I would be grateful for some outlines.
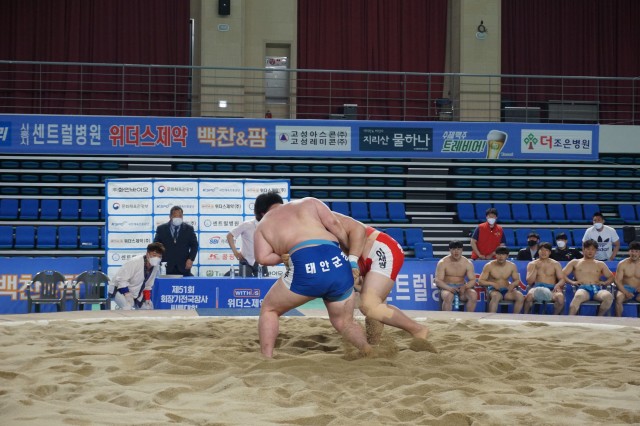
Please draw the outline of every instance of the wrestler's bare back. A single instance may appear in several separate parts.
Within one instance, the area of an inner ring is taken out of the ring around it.
[[[298,243],[308,240],[315,239],[338,241],[335,235],[324,226],[329,222],[339,223],[328,207],[318,200],[313,198],[305,198],[300,200],[293,201],[283,205],[279,204],[272,206],[259,223],[256,232],[260,234],[278,255],[283,255]]]

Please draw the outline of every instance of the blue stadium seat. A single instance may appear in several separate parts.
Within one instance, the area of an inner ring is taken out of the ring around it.
[[[431,243],[427,242],[417,242],[414,247],[414,253],[416,258],[421,259],[434,259],[433,251],[433,247]]]
[[[406,213],[405,203],[401,202],[393,202],[388,204],[388,211],[391,222],[396,223],[408,223],[409,219],[407,218]]]
[[[37,229],[37,240],[36,247],[39,249],[55,249],[57,244],[57,226],[39,226]]]
[[[0,199],[0,219],[5,219],[14,220],[18,218],[19,206],[19,201],[16,199]]]
[[[563,204],[549,204],[547,207],[548,211],[549,219],[552,223],[566,223],[568,222]]]
[[[527,204],[522,203],[512,204],[512,214],[513,218],[516,223],[531,223],[532,221],[530,216],[529,207]]]
[[[638,223],[638,219],[636,211],[634,205],[626,204],[620,204],[618,207],[619,216],[623,219],[625,223],[633,224],[634,223]]]
[[[15,230],[15,242],[14,247],[17,249],[33,249],[35,246],[35,226],[24,226],[17,226]]]
[[[619,237],[620,247],[622,249],[626,250],[629,248],[629,244],[624,241],[623,229],[621,228],[616,228],[615,230]]]
[[[531,204],[529,207],[531,220],[535,223],[548,223],[550,222],[545,204]]]
[[[405,242],[407,247],[414,249],[416,244],[424,242],[423,232],[422,228],[407,228],[404,230],[405,234]]]
[[[343,214],[347,216],[350,216],[349,202],[342,202],[336,201],[332,203],[331,209],[336,212]]]
[[[63,199],[61,202],[61,207],[60,218],[63,220],[78,220],[79,216],[79,201],[76,199]]]
[[[540,242],[545,242],[549,243],[553,246],[555,246],[555,241],[553,237],[552,233],[550,229],[536,229],[538,230],[534,230],[539,234],[540,238]]]
[[[1,225],[0,228],[0,249],[12,249],[13,247],[14,233],[13,226]]]
[[[583,222],[585,221],[584,215],[583,213],[582,206],[578,204],[568,204],[565,206],[567,219],[570,223]]]
[[[585,220],[590,221],[592,220],[593,214],[600,211],[600,209],[599,205],[595,204],[584,204],[583,207],[583,211]]]
[[[479,222],[484,222],[486,219],[486,211],[487,209],[492,207],[493,206],[489,203],[476,203],[475,205],[475,209],[476,221]],[[500,213],[499,211],[498,214]]]
[[[516,248],[518,247],[515,239],[515,234],[513,229],[509,228],[503,228],[503,230],[505,237],[506,242],[506,246],[510,248]]]
[[[63,249],[78,249],[78,226],[60,226],[58,229],[58,248]]]
[[[54,221],[59,219],[59,200],[55,199],[42,199],[41,202],[40,220],[49,220]]]
[[[83,199],[81,202],[81,209],[80,220],[95,221],[99,220],[100,216],[99,209],[100,202],[96,199]]]
[[[466,223],[476,223],[475,209],[473,204],[469,203],[458,203],[456,207],[458,218],[461,222]]]
[[[527,247],[528,234],[533,231],[529,228],[518,228],[515,230],[516,238],[516,245],[520,248]]]
[[[402,228],[393,227],[395,228],[388,228],[384,230],[383,231],[391,237],[403,247],[406,247],[403,228],[402,230]]]
[[[79,249],[98,249],[100,246],[100,237],[99,239],[100,232],[100,228],[97,226],[82,226],[79,230]]]
[[[19,220],[37,220],[39,216],[39,199],[22,199],[20,203],[20,211]]]
[[[372,221],[375,222],[386,223],[391,222],[387,210],[387,206],[385,202],[371,202],[369,204],[370,216]]]
[[[585,232],[587,228],[577,228],[572,230],[574,245],[580,248],[582,247],[582,239],[584,236]]]
[[[351,216],[355,219],[364,222],[370,222],[370,217],[367,202],[350,202]]]
[[[514,221],[511,209],[511,205],[507,203],[497,203],[493,205],[497,210],[499,215],[498,218],[499,222],[504,223],[514,223]]]

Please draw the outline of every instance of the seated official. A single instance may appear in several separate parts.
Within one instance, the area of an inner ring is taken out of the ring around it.
[[[563,312],[565,305],[564,288],[565,282],[564,277],[560,263],[550,258],[552,247],[550,243],[542,242],[539,246],[538,253],[540,254],[538,259],[530,262],[527,266],[527,271],[526,278],[528,286],[524,304],[524,313],[527,314],[531,312],[531,308],[534,302],[553,302],[555,316]]]
[[[151,300],[151,291],[154,285],[155,279],[159,272],[161,260],[165,250],[163,244],[155,242],[148,245],[146,254],[136,256],[122,265],[109,285],[109,293],[117,305],[119,309],[127,310],[138,309],[153,309],[153,304]]]

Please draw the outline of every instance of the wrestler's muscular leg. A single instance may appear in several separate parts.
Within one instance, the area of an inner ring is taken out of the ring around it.
[[[355,297],[353,293],[347,299],[340,301],[325,301],[325,305],[327,309],[331,323],[338,332],[348,341],[361,351],[365,355],[370,354],[372,349],[368,343],[363,328],[354,320],[353,313],[355,306]]]
[[[382,275],[375,272],[371,272],[366,275],[361,294],[361,304],[360,309],[366,317],[404,330],[410,333],[413,337],[426,339],[430,330],[427,327],[418,323],[409,317],[396,307],[386,304],[386,299],[394,284],[394,281]]]
[[[286,287],[280,278],[270,289],[264,299],[261,308],[258,325],[259,329],[259,337],[262,354],[267,357],[272,357],[275,344],[279,331],[279,317],[290,310],[303,304],[313,299],[312,297],[303,296],[292,292]]]

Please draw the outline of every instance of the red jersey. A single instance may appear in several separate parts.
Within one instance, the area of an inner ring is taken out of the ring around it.
[[[476,244],[479,252],[485,256],[491,253],[505,241],[504,233],[502,228],[500,225],[496,224],[491,228],[488,222],[484,222],[477,227],[472,237],[478,242]],[[475,252],[472,252],[471,259],[477,259],[478,257]]]

